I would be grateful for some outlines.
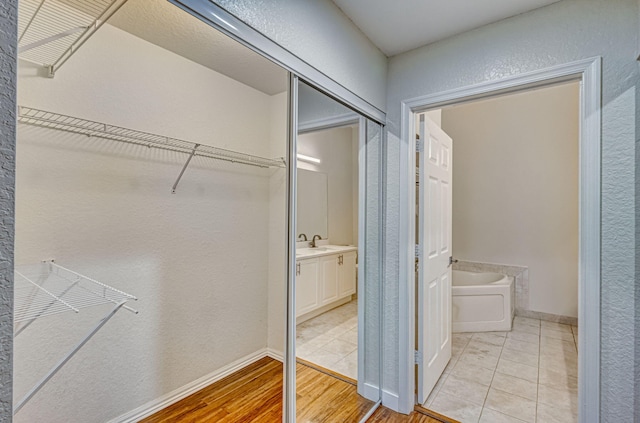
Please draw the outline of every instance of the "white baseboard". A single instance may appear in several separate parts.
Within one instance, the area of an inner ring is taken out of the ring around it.
[[[283,361],[282,354],[277,351],[266,348],[264,348],[239,359],[213,372],[183,386],[161,397],[151,401],[133,410],[111,420],[107,423],[133,423],[150,416],[155,413],[181,400],[215,382],[253,363],[258,360],[268,356],[276,360]]]
[[[392,393],[385,390],[382,390],[382,405],[394,411],[398,412],[399,410],[399,399],[398,394]]]
[[[519,308],[516,308],[515,315],[525,317],[548,321],[558,323],[569,325],[578,326],[578,318],[570,316],[558,315],[544,312],[540,312],[531,310],[527,310]]]
[[[296,317],[296,325],[303,323],[306,321],[318,316],[332,309],[350,302],[353,298],[353,295],[349,295],[331,303],[318,308],[309,312]]]
[[[278,361],[283,362],[284,362],[284,353],[281,351],[276,350],[271,348],[267,348],[266,355]]]
[[[369,400],[374,402],[378,402],[380,399],[379,387],[368,383],[364,383],[362,384],[363,388],[361,395],[365,398]]]

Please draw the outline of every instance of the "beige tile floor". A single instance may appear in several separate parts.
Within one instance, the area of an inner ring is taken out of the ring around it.
[[[333,309],[314,318],[297,325],[296,342],[296,353],[298,357],[354,379],[357,379],[357,301],[355,300]]]
[[[519,423],[523,422],[564,423],[577,422],[577,327],[516,316],[512,332],[462,333],[453,335],[452,359],[424,405],[432,410],[466,423]]]

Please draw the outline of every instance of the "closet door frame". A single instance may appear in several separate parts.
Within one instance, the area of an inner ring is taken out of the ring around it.
[[[287,306],[286,323],[286,335],[284,357],[284,399],[283,422],[292,423],[296,422],[296,376],[295,336],[296,330],[295,303],[295,250],[297,161],[298,101],[298,82],[301,80],[331,98],[349,107],[380,126],[382,140],[380,145],[381,153],[379,160],[381,181],[384,174],[384,125],[386,121],[386,114],[307,63],[210,0],[167,0],[171,3],[285,69],[289,72],[287,155],[287,208],[288,214],[287,233],[286,302]],[[379,328],[379,393],[382,394],[382,342],[380,321]],[[378,401],[362,420],[367,419],[382,402]],[[359,267],[359,285],[363,282],[364,270]],[[382,308],[382,281],[380,281],[379,307]],[[362,197],[364,180],[360,178],[360,197]],[[382,212],[384,197],[380,198],[380,212]],[[380,227],[380,244],[382,245],[383,231]],[[383,194],[383,187],[379,186],[379,190]],[[381,268],[378,274],[383,275]]]
[[[302,79],[309,85],[347,105],[364,116],[384,126],[387,114],[355,94],[326,75],[225,10],[211,0],[167,0],[171,3],[191,14],[247,47],[272,61]]]
[[[284,387],[284,404],[283,423],[295,423],[296,419],[296,353],[295,349],[296,339],[296,294],[295,290],[296,270],[296,240],[297,174],[297,143],[298,113],[298,93],[299,79],[297,75],[290,73],[289,81],[288,124],[288,137],[286,161],[287,165],[287,240],[286,323],[284,366],[285,370]]]

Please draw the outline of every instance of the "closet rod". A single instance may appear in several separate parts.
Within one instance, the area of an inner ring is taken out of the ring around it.
[[[156,134],[126,128],[118,126],[23,106],[19,106],[18,117],[19,122],[28,125],[57,130],[94,137],[160,149],[235,163],[265,168],[283,168],[287,166],[283,157],[272,159],[203,144],[191,142]]]

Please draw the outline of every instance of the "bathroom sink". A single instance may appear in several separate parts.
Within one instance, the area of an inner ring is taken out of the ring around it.
[[[317,254],[323,255],[342,252],[346,250],[354,250],[356,247],[333,245],[322,245],[318,247],[296,248],[296,257],[302,257],[313,256]]]
[[[328,248],[324,247],[317,247],[315,248],[312,247],[308,248],[304,248],[296,249],[296,256],[304,256],[322,252],[325,252],[329,250]]]

